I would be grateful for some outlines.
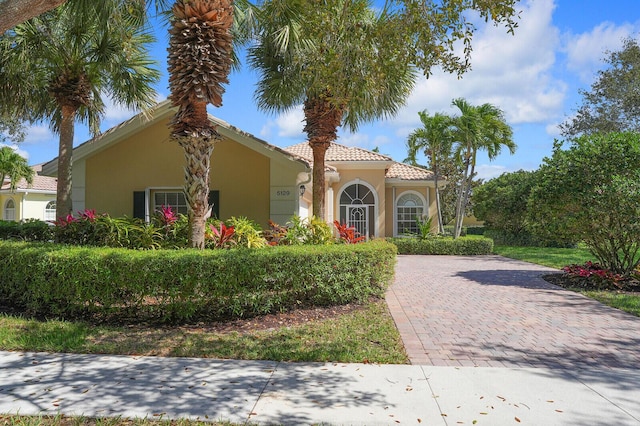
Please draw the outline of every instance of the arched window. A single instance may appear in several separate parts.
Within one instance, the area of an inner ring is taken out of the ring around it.
[[[376,196],[373,188],[366,184],[362,183],[355,183],[344,188],[339,198],[339,210],[340,222],[355,227],[357,232],[363,236],[370,237],[375,236],[376,222],[375,210],[376,204]]]
[[[420,232],[416,220],[417,218],[422,220],[425,213],[425,202],[423,197],[416,192],[410,191],[401,194],[396,203],[396,225],[397,235],[416,234]]]
[[[10,199],[5,202],[4,211],[4,220],[10,221],[14,221],[15,219],[15,203],[13,199]]]
[[[56,219],[56,203],[55,201],[52,201],[48,202],[45,208],[44,216],[44,220],[47,221],[55,221]]]

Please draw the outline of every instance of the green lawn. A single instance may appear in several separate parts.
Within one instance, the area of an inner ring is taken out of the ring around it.
[[[0,350],[35,351],[189,357],[204,357],[228,359],[315,362],[364,362],[402,364],[408,362],[399,334],[383,300],[379,300],[368,304],[357,310],[328,319],[308,322],[302,325],[277,327],[267,331],[227,332],[214,332],[207,329],[206,325],[197,327],[116,327],[94,326],[79,322],[51,321],[46,322],[6,315],[0,317]]]
[[[582,264],[589,260],[595,260],[587,248],[554,248],[532,247],[498,246],[494,246],[495,253],[506,257],[525,261],[554,268],[560,269],[565,266],[571,264]]]
[[[560,269],[564,266],[571,264],[582,264],[589,260],[595,260],[587,249],[581,248],[572,249],[568,248],[515,247],[509,246],[494,246],[494,253],[511,258]],[[571,289],[608,305],[632,314],[636,316],[640,316],[640,294],[635,293],[631,294],[622,292],[610,291],[591,291],[580,289]]]

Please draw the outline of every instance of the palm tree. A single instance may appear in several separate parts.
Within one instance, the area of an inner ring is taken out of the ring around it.
[[[58,177],[56,211],[58,218],[72,212],[71,191],[71,175],[74,128],[76,121],[87,122],[93,135],[98,134],[100,121],[104,113],[103,93],[107,93],[115,103],[134,109],[143,109],[153,104],[156,95],[152,85],[158,80],[159,72],[149,67],[153,64],[145,47],[154,40],[143,28],[145,9],[140,2],[129,1],[124,9],[122,0],[100,2],[100,13],[92,13],[88,9],[79,14],[67,4],[19,25],[0,38],[0,103],[11,105],[18,116],[38,120],[50,119],[52,129],[59,134]],[[103,7],[110,7],[110,13],[104,13]]]
[[[406,162],[417,165],[416,155],[421,151],[430,159],[430,166],[434,174],[436,201],[436,206],[438,222],[438,229],[440,233],[444,232],[440,199],[439,183],[440,171],[439,167],[441,159],[448,158],[451,154],[452,145],[451,134],[452,118],[446,114],[438,113],[432,116],[428,115],[426,110],[418,113],[423,126],[422,128],[414,130],[409,136],[407,141],[408,155]]]
[[[453,100],[452,105],[458,108],[461,114],[453,120],[453,139],[457,145],[456,154],[462,162],[464,167],[464,175],[456,205],[456,223],[454,233],[454,238],[459,237],[462,229],[462,224],[471,189],[471,182],[475,174],[476,159],[478,151],[483,150],[487,152],[489,160],[493,160],[500,153],[503,146],[507,148],[512,155],[516,151],[516,145],[512,138],[513,133],[511,128],[506,122],[502,110],[488,103],[477,106],[472,105],[462,98]]]
[[[10,188],[13,192],[15,190],[19,181],[23,178],[30,184],[33,183],[34,171],[28,164],[26,159],[20,155],[13,149],[7,146],[0,147],[0,185],[8,178],[10,181]]]
[[[397,42],[401,32],[396,19],[386,11],[376,14],[367,0],[268,0],[261,7],[257,43],[249,48],[249,63],[260,74],[256,95],[258,108],[271,112],[283,112],[303,105],[305,121],[304,128],[313,152],[313,215],[325,218],[325,154],[331,143],[336,140],[338,127],[345,126],[355,132],[361,123],[392,115],[401,107],[413,86],[415,75]]]
[[[208,202],[210,162],[215,143],[220,137],[215,128],[208,118],[207,105],[222,106],[223,84],[227,83],[234,59],[232,42],[233,6],[229,0],[177,0],[173,8],[173,15],[171,21],[169,53],[169,79],[171,94],[169,98],[178,111],[171,123],[171,138],[183,148],[186,160],[185,173],[185,195],[189,209],[189,221],[190,225],[189,240],[191,247],[204,248],[204,234],[206,217],[211,210]]]

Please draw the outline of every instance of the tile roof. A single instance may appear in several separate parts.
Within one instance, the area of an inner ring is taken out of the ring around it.
[[[386,178],[412,181],[425,180],[433,180],[433,172],[417,167],[406,164],[395,162],[388,156],[377,153],[358,147],[348,147],[340,144],[332,143],[326,154],[325,161],[329,163],[334,162],[380,161],[393,162],[386,172]],[[310,162],[313,160],[313,152],[307,141],[285,148],[285,150]]]
[[[402,163],[394,162],[391,166],[386,173],[386,178],[392,178],[404,180],[434,180],[434,175],[432,171],[427,170],[414,166]]]
[[[16,190],[30,190],[47,191],[51,191],[55,192],[57,189],[57,179],[52,177],[44,176],[40,174],[42,170],[42,164],[32,166],[35,172],[32,184],[28,184],[25,179],[21,179],[18,183]],[[10,182],[6,181],[0,186],[0,190],[10,190]]]
[[[377,153],[357,147],[350,147],[334,143],[332,143],[326,153],[325,161],[329,162],[368,161],[394,161],[390,157]],[[313,156],[312,149],[306,141],[286,148],[284,149],[291,153],[311,161],[313,160]]]

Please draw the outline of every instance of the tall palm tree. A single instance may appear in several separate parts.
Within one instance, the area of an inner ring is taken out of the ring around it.
[[[159,78],[159,72],[151,68],[152,62],[145,47],[154,39],[143,27],[145,12],[142,2],[128,1],[126,9],[120,0],[107,0],[99,6],[101,13],[93,13],[88,9],[79,14],[68,3],[19,25],[0,38],[0,103],[11,104],[18,115],[33,120],[50,120],[52,129],[59,135],[58,176],[56,211],[58,218],[72,212],[71,191],[71,176],[74,129],[76,121],[88,122],[92,134],[98,134],[100,121],[104,113],[103,94],[108,94],[115,103],[134,109],[143,109],[153,104],[156,94],[152,86]],[[103,12],[108,5],[110,13]]]
[[[502,147],[506,147],[512,155],[516,151],[516,145],[512,138],[513,134],[511,127],[506,123],[502,110],[492,104],[486,103],[479,106],[470,105],[464,98],[453,99],[452,105],[459,109],[461,115],[454,119],[453,128],[453,139],[457,145],[456,152],[463,164],[464,168],[463,180],[456,204],[456,223],[454,233],[454,238],[460,237],[464,215],[468,203],[472,180],[475,175],[476,160],[478,151],[486,151],[490,161],[500,154]]]
[[[28,164],[26,159],[20,155],[13,149],[7,146],[0,147],[0,186],[7,177],[10,181],[10,188],[13,192],[15,190],[20,179],[24,178],[29,183],[33,182],[34,171]]]
[[[355,132],[361,123],[395,114],[403,104],[413,86],[415,75],[398,43],[400,32],[396,18],[386,11],[376,14],[368,0],[266,0],[261,8],[257,42],[249,48],[249,63],[260,74],[256,95],[258,107],[269,112],[284,112],[303,105],[304,117],[304,129],[313,152],[313,214],[321,218],[325,218],[325,154],[331,143],[336,140],[338,127],[345,126]]]
[[[434,174],[436,201],[436,206],[438,222],[438,229],[440,233],[444,233],[439,187],[440,169],[439,165],[441,160],[447,158],[451,155],[452,143],[451,135],[452,125],[452,118],[446,114],[438,113],[432,116],[427,114],[426,110],[418,113],[423,127],[415,130],[410,134],[407,141],[408,155],[405,161],[417,166],[417,154],[422,151],[430,160],[430,167]]]
[[[233,8],[231,0],[177,0],[174,6],[171,21],[169,53],[169,79],[171,94],[169,98],[178,111],[171,123],[171,138],[183,148],[186,160],[185,173],[185,195],[189,209],[189,221],[190,225],[189,240],[191,247],[204,248],[204,234],[206,217],[210,210],[208,202],[210,162],[215,143],[220,137],[207,115],[207,105],[222,106],[223,84],[227,84],[234,58],[232,42]]]

